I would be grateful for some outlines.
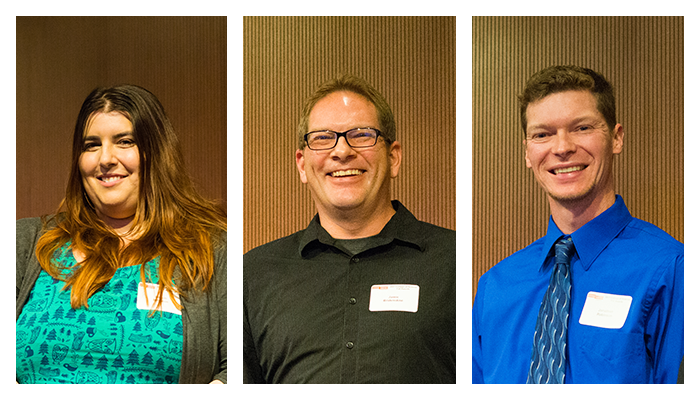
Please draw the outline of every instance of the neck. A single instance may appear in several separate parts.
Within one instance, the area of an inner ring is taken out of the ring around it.
[[[134,224],[135,220],[135,216],[123,219],[115,219],[105,216],[98,212],[97,213],[101,220],[115,231],[121,240],[120,251],[130,245],[131,242],[140,236],[141,232],[137,230],[130,231]],[[86,254],[84,250],[74,247],[71,250],[77,262],[81,262],[85,260]]]
[[[125,218],[112,218],[98,212],[98,215],[102,221],[114,230],[117,235],[121,238],[123,246],[124,247],[128,246],[131,242],[139,236],[138,229],[133,229],[135,221],[135,215]]]
[[[572,201],[558,200],[550,197],[549,200],[552,217],[557,226],[563,233],[569,235],[602,213],[614,204],[615,200],[615,196],[614,191],[610,191],[603,196],[590,196]]]
[[[321,226],[334,238],[339,239],[355,239],[369,237],[379,234],[395,213],[390,201],[383,206],[364,211],[356,209],[346,210],[334,210],[331,212],[324,210],[318,209]]]

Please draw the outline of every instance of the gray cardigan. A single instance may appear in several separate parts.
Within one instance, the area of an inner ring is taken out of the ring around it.
[[[215,269],[212,284],[207,293],[196,291],[188,294],[187,299],[182,299],[183,342],[182,359],[179,383],[208,383],[216,379],[226,383],[227,379],[227,264],[226,238],[225,232],[214,250],[214,259]],[[40,218],[27,218],[16,221],[16,318],[18,318],[40,273],[41,269],[35,254],[35,247],[41,232],[42,224]]]

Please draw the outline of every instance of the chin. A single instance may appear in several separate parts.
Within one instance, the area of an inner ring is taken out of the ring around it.
[[[341,198],[339,199],[335,199],[328,204],[334,209],[343,211],[346,210],[352,210],[358,208],[365,202],[361,199],[353,198]]]
[[[337,203],[334,203],[332,206],[334,209],[342,211],[350,211],[355,209],[359,207],[360,203],[358,202],[341,202]]]
[[[592,190],[585,190],[587,191],[567,192],[548,192],[548,197],[558,202],[566,204],[567,203],[574,203],[587,200],[587,199],[591,198]]]

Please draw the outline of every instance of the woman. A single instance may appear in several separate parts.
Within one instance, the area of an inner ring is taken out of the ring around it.
[[[137,86],[126,85],[94,90],[83,103],[74,131],[71,168],[66,195],[54,217],[25,219],[17,221],[16,374],[18,383],[226,383],[226,216],[224,211],[198,194],[185,170],[178,140],[161,104],[153,94]]]

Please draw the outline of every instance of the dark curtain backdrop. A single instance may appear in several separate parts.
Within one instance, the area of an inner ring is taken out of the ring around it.
[[[472,26],[473,122],[473,295],[480,276],[499,261],[545,234],[550,209],[544,194],[525,165],[517,97],[529,77],[544,67],[557,64],[577,64],[602,73],[615,87],[618,120],[625,129],[624,148],[614,167],[617,193],[622,195],[633,216],[657,225],[682,242],[684,238],[683,134],[684,130],[683,37],[683,17],[474,17]]]
[[[420,219],[452,229],[456,229],[456,170],[456,17],[243,17],[244,35],[244,163],[244,251],[305,228],[316,211],[308,190],[300,181],[294,162],[297,143],[296,130],[304,101],[323,82],[341,73],[352,73],[365,79],[383,94],[394,112],[397,124],[397,137],[403,148],[403,160],[399,175],[392,183],[392,196],[400,201]]]
[[[181,140],[188,171],[205,196],[226,202],[226,111],[227,91],[226,17],[16,17],[16,218],[31,217],[55,212],[65,192],[69,169],[71,140],[76,118],[83,100],[95,87],[129,83],[144,87],[155,94],[163,105]]]

